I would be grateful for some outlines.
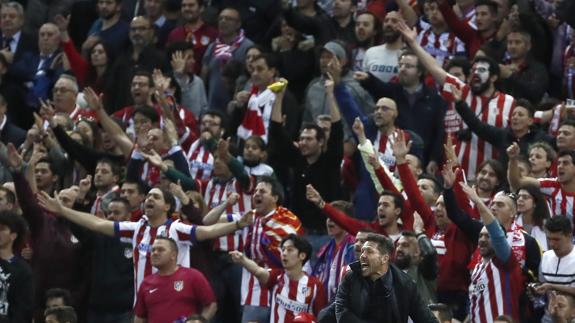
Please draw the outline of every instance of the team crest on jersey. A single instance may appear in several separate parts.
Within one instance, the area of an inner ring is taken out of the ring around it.
[[[175,281],[174,284],[174,290],[176,290],[178,292],[182,291],[184,287],[184,281],[180,280],[179,281]]]
[[[310,296],[311,292],[311,288],[310,288],[306,286],[305,286],[301,288],[301,292],[306,298]]]

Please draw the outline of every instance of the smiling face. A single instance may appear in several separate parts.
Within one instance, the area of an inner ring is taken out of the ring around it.
[[[307,157],[317,155],[321,153],[323,145],[323,140],[317,140],[317,134],[316,129],[303,129],[300,134],[298,142],[299,144],[299,148],[300,152],[303,157]]]
[[[498,185],[500,184],[495,171],[489,164],[485,164],[483,168],[482,167],[477,175],[477,180],[476,184],[478,189],[482,190],[484,192],[493,192]]]

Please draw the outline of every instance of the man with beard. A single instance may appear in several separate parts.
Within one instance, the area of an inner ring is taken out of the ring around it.
[[[129,38],[132,45],[130,49],[123,52],[117,59],[111,69],[110,79],[115,81],[116,85],[107,97],[106,111],[113,112],[127,105],[130,100],[130,82],[136,70],[144,70],[151,73],[155,69],[167,70],[169,65],[167,58],[164,52],[156,49],[153,44],[154,36],[154,27],[148,18],[142,16],[138,16],[133,19],[130,24]]]
[[[194,74],[198,75],[201,70],[201,64],[203,56],[209,44],[214,41],[217,36],[217,29],[205,23],[202,17],[205,7],[204,0],[183,0],[181,4],[181,16],[184,24],[171,31],[167,39],[168,46],[172,43],[185,41],[193,44],[194,60]]]
[[[97,10],[100,18],[93,23],[88,33],[88,36],[86,40],[82,45],[82,49],[85,53],[92,48],[97,41],[101,41],[106,44],[109,51],[107,53],[108,57],[115,57],[121,53],[128,41],[129,25],[127,22],[120,18],[121,14],[122,2],[121,0],[97,0]]]
[[[423,78],[426,73],[419,59],[414,52],[408,49],[402,52],[399,57],[399,83],[383,82],[372,73],[355,72],[356,79],[360,80],[363,87],[375,97],[388,97],[394,100],[399,108],[396,125],[401,128],[412,131],[426,140],[423,143],[423,151],[420,157],[428,173],[433,175],[437,170],[437,166],[442,160],[442,146],[435,144],[443,141],[443,120],[446,107],[445,103],[435,90],[423,84]]]
[[[383,82],[388,82],[399,73],[399,63],[398,58],[404,45],[401,35],[396,29],[396,25],[400,22],[404,22],[404,19],[398,11],[392,11],[387,14],[383,22],[383,29],[382,36],[384,43],[383,45],[375,46],[368,49],[365,54],[363,61],[363,66],[362,70],[367,73],[370,73]]]
[[[409,275],[416,284],[423,300],[428,304],[436,302],[436,281],[439,269],[437,263],[437,253],[431,242],[424,232],[423,222],[414,226],[415,233],[411,231],[403,231],[396,245],[395,252],[395,265],[401,270]]]
[[[416,40],[416,33],[404,24],[399,24],[399,30],[407,43],[415,53],[423,65],[435,79],[439,86],[443,87],[442,92],[443,97],[449,101],[454,101],[451,88],[456,87],[462,91],[462,100],[468,104],[477,116],[480,116],[481,121],[495,127],[504,128],[509,125],[512,110],[515,105],[515,99],[507,94],[497,91],[494,84],[499,77],[499,65],[488,57],[476,57],[473,63],[468,84],[449,74],[437,64],[434,58],[425,51]],[[470,180],[477,170],[477,166],[487,159],[496,159],[496,149],[490,144],[481,139],[476,135],[468,132],[461,135],[461,145],[458,160]]]
[[[382,32],[380,20],[371,12],[363,12],[356,17],[355,28],[355,35],[356,39],[355,46],[352,51],[352,71],[362,71],[365,54],[368,49],[374,46],[381,36]]]
[[[120,189],[118,185],[121,175],[120,166],[111,160],[106,158],[105,158],[98,161],[94,175],[94,186],[96,189],[96,197],[91,207],[90,213],[98,216],[103,217],[109,202],[114,198],[118,197],[120,193]]]

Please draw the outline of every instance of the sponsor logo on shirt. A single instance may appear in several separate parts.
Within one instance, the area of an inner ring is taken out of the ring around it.
[[[276,303],[287,310],[296,313],[306,312],[308,307],[307,305],[290,299],[285,296],[281,295],[276,295]]]

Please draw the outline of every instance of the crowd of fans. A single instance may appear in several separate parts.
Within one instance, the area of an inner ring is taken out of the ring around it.
[[[575,70],[575,0],[195,0],[2,1],[0,17],[0,322],[102,323],[365,322],[575,322]]]

